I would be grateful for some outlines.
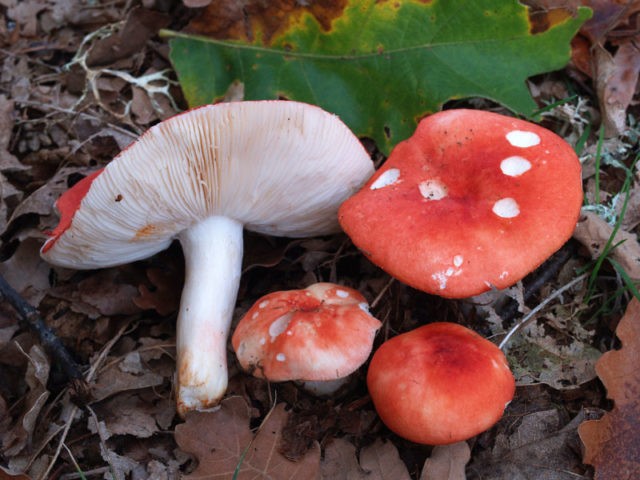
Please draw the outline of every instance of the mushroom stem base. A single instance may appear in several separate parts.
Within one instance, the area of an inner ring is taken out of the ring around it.
[[[181,233],[179,237],[185,257],[185,281],[177,324],[177,410],[182,417],[190,410],[205,409],[218,404],[226,390],[228,377],[227,369],[226,346],[241,273],[243,249],[243,225],[235,220],[220,216],[214,216],[206,219]]]

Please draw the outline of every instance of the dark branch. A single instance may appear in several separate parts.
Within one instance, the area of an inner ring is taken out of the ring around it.
[[[42,345],[49,353],[60,367],[67,378],[71,383],[73,388],[79,393],[88,390],[80,367],[71,355],[60,339],[56,336],[52,329],[46,324],[36,309],[20,296],[6,281],[2,275],[0,275],[0,297],[6,300],[14,309],[18,314],[22,322],[27,324],[30,329],[37,335]]]

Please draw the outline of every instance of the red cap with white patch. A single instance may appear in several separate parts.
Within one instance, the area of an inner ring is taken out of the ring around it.
[[[345,231],[370,260],[405,283],[426,292],[452,298],[462,298],[478,294],[495,287],[501,289],[512,285],[538,266],[569,239],[575,227],[582,202],[581,165],[572,148],[561,138],[543,127],[521,120],[489,112],[459,109],[440,112],[422,120],[413,136],[397,145],[386,162],[356,195],[347,200],[339,209],[339,220]]]
[[[371,351],[375,334],[382,324],[368,312],[368,304],[363,296],[353,289],[329,283],[318,283],[301,290],[274,292],[259,299],[240,321],[232,337],[232,344],[241,365],[244,369],[252,372],[254,376],[275,381],[299,380],[310,381],[327,381],[342,378],[352,373],[366,361]]]
[[[489,428],[500,419],[507,404],[512,400],[515,390],[515,382],[505,357],[498,347],[471,330],[455,323],[439,322],[426,325],[388,340],[377,350],[372,358],[367,375],[367,384],[372,400],[381,419],[395,433],[414,442],[432,445],[440,445],[454,443],[474,436]]]

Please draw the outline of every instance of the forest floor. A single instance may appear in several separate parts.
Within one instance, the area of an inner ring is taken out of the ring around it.
[[[358,289],[372,304],[371,312],[384,323],[375,343],[432,321],[458,322],[496,341],[520,324],[507,352],[518,381],[516,396],[494,428],[455,447],[437,448],[411,443],[391,433],[377,417],[360,370],[338,395],[316,398],[292,383],[270,384],[242,372],[229,346],[230,382],[226,400],[213,418],[190,417],[185,424],[176,414],[174,391],[176,313],[183,280],[183,257],[178,244],[147,260],[103,270],[76,271],[53,268],[40,259],[39,248],[59,220],[53,202],[67,188],[106,163],[152,125],[187,108],[168,58],[168,43],[157,35],[160,28],[182,29],[197,12],[174,0],[92,2],[79,0],[0,0],[0,257],[0,274],[39,314],[82,367],[83,381],[70,381],[69,373],[48,355],[34,329],[6,301],[0,304],[0,478],[39,479],[109,478],[174,479],[197,468],[207,478],[232,478],[236,465],[252,466],[237,478],[459,478],[456,469],[470,479],[593,479],[594,468],[583,463],[584,447],[577,428],[585,420],[599,418],[613,406],[594,366],[601,353],[620,346],[615,333],[640,277],[640,248],[637,235],[640,222],[640,194],[636,166],[640,111],[636,85],[640,62],[637,39],[638,6],[619,16],[600,39],[601,53],[585,55],[578,47],[567,69],[530,79],[529,88],[540,105],[562,99],[543,116],[543,124],[580,148],[586,201],[581,232],[535,272],[496,299],[448,300],[410,289],[367,261],[344,234],[295,240],[246,233],[243,274],[234,317],[236,321],[266,292],[300,288],[319,281],[336,282]],[[624,34],[635,21],[635,40],[623,59]],[[607,251],[615,227],[625,247]],[[509,113],[492,104],[473,100],[471,105]],[[443,465],[449,469],[446,477],[433,473]],[[614,262],[596,260],[604,250]],[[640,385],[637,377],[629,380],[631,392]],[[244,457],[249,443],[256,451]]]

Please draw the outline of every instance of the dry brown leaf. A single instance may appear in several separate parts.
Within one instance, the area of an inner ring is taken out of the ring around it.
[[[284,404],[278,404],[268,415],[254,436],[249,427],[250,415],[250,408],[241,397],[231,397],[224,400],[215,412],[193,412],[187,415],[186,422],[175,428],[175,439],[181,449],[194,455],[199,461],[199,467],[184,479],[203,478],[225,480],[232,478],[240,480],[270,479],[313,480],[319,475],[320,448],[317,443],[296,463],[285,458],[278,450],[282,428],[286,423],[288,414],[285,410]],[[237,468],[237,477],[233,476]]]
[[[640,69],[640,50],[633,41],[627,41],[618,47],[616,52],[613,56],[602,46],[598,44],[592,46],[596,88],[606,137],[614,137],[620,135],[625,132],[627,125],[627,117],[626,112],[636,91]]]
[[[360,463],[358,459],[355,446],[345,439],[341,438],[334,438],[325,449],[324,456],[321,465],[321,480],[409,480],[410,476],[405,465],[400,458],[396,447],[390,442],[384,442],[379,439],[372,444],[362,449],[360,453]]]
[[[625,231],[630,232],[636,228],[640,223],[640,184],[634,183],[629,191],[628,196],[625,200],[627,202],[626,207],[622,221],[621,228]],[[616,215],[620,215],[624,206],[624,202],[616,202],[615,208]]]
[[[30,445],[38,420],[41,411],[50,393],[46,387],[48,381],[50,368],[49,361],[43,350],[39,346],[33,345],[27,354],[29,361],[25,379],[29,389],[22,402],[24,406],[22,414],[11,430],[2,436],[2,452],[8,457],[14,456]]]
[[[216,1],[209,3],[207,8],[192,20],[188,27],[188,32],[219,38],[246,40],[251,39],[259,32],[265,42],[280,31],[285,30],[289,24],[295,23],[299,18],[306,14],[311,14],[322,26],[326,30],[330,29],[332,20],[340,16],[347,3],[346,0],[303,1],[297,0],[272,0],[268,2],[261,0],[248,0],[244,1]],[[191,4],[206,5],[208,0],[186,0]]]
[[[7,16],[16,22],[16,24],[20,26],[22,35],[28,37],[32,37],[36,35],[37,31],[37,15],[47,7],[41,0],[5,0],[1,3],[8,8],[7,12]]]
[[[31,480],[29,476],[22,474],[20,474],[14,475],[7,472],[0,466],[0,480]]]
[[[129,58],[143,51],[144,46],[151,37],[156,34],[158,30],[167,26],[170,20],[169,16],[158,11],[150,10],[137,6],[130,11],[121,29],[117,32],[105,38],[98,40],[91,48],[86,60],[87,67],[94,67],[110,65],[119,60]]]
[[[323,458],[321,462],[321,480],[363,480],[367,478],[367,473],[363,471],[358,462],[355,445],[343,438],[335,438],[325,447]]]
[[[454,444],[434,447],[430,456],[426,461],[419,480],[466,480],[465,470],[466,464],[470,460],[471,454],[470,449],[467,443],[463,441]]]
[[[613,227],[607,224],[603,219],[593,212],[587,211],[583,211],[574,232],[573,237],[581,243],[587,248],[594,259],[601,255],[606,244],[613,233]],[[619,244],[608,254],[621,265],[629,277],[634,280],[640,280],[640,245],[636,236],[630,233],[619,230],[613,240],[612,245]]]
[[[133,298],[133,302],[140,308],[145,310],[152,309],[162,316],[165,316],[177,311],[179,307],[182,288],[184,280],[184,264],[181,257],[177,261],[175,256],[165,256],[161,254],[162,258],[160,268],[153,267],[146,270],[146,276],[151,284],[151,288],[143,284],[139,285],[138,290],[138,295]]]
[[[496,436],[494,448],[490,451],[481,451],[474,455],[472,462],[467,469],[467,480],[502,480],[525,479],[563,480],[575,480],[582,477],[575,475],[582,470],[582,463],[579,457],[579,441],[577,433],[578,424],[585,418],[581,413],[568,424],[563,427],[559,411],[552,409],[533,413],[523,416],[512,433],[500,433]]]
[[[146,368],[142,372],[134,374],[123,371],[120,367],[118,363],[112,363],[106,370],[100,373],[95,384],[91,386],[92,397],[95,401],[99,401],[121,392],[158,386],[164,382],[164,377]]]
[[[633,36],[633,32],[628,23],[633,22],[632,18],[640,9],[640,1],[636,0],[579,0],[580,4],[587,6],[594,11],[592,18],[585,23],[580,30],[582,34],[589,38],[592,43],[599,43],[603,44],[609,38],[614,38],[628,36]],[[616,35],[611,35],[617,30]]]
[[[95,408],[97,414],[104,423],[108,434],[108,438],[114,435],[130,435],[140,438],[147,438],[160,431],[153,414],[155,409],[153,404],[141,400],[139,396],[132,394],[122,394],[106,401]],[[95,434],[95,424],[90,422],[89,427]]]
[[[68,180],[70,175],[79,173],[87,175],[91,171],[86,167],[61,167],[49,181],[26,198],[15,209],[9,221],[9,225],[22,216],[30,214],[34,214],[48,218],[42,221],[40,226],[40,230],[54,229],[58,222],[58,215],[53,213],[53,206],[56,199],[65,191],[69,188]],[[44,238],[45,234],[41,234],[38,238]]]
[[[72,310],[86,315],[90,318],[95,319],[102,315],[110,316],[117,315],[129,315],[137,313],[141,310],[134,302],[137,291],[135,286],[125,283],[121,277],[120,272],[117,268],[99,270],[76,284],[67,284],[51,289],[48,293],[52,297],[69,301]]]
[[[640,372],[638,368],[638,358],[640,358],[640,302],[633,298],[617,328],[616,333],[622,344],[622,349],[606,352],[596,364],[596,371],[607,389],[608,397],[614,401],[614,408],[600,419],[584,422],[579,428],[579,434],[585,446],[584,462],[595,466],[595,480],[635,480],[640,478]]]
[[[0,273],[11,286],[27,301],[32,305],[37,307],[49,288],[49,278],[50,266],[41,259],[39,252],[41,244],[40,240],[30,239],[26,239],[20,243],[17,249],[10,259],[4,262],[0,263]]]
[[[409,480],[410,476],[405,465],[400,458],[397,448],[390,442],[385,442],[379,438],[372,444],[362,449],[360,453],[360,464],[363,470],[367,472],[367,479],[384,480]]]
[[[4,231],[8,223],[9,213],[11,210],[11,206],[19,203],[23,199],[23,194],[11,184],[4,174],[0,173],[0,233]]]

